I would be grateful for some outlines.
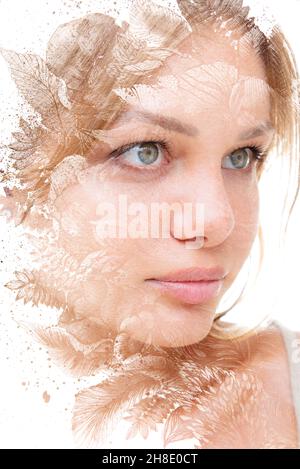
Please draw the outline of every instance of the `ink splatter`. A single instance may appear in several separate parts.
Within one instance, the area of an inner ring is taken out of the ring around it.
[[[50,399],[50,395],[46,392],[48,391],[44,391],[43,396],[43,398],[45,403],[49,403]]]

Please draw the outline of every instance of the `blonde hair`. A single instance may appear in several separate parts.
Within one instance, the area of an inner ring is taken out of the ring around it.
[[[268,83],[271,88],[271,120],[276,132],[270,151],[289,160],[289,171],[291,178],[299,174],[299,76],[294,55],[288,42],[278,25],[273,26],[268,36],[261,31],[253,19],[248,17],[249,8],[243,6],[243,0],[177,0],[181,14],[147,0],[136,0],[131,4],[129,22],[124,21],[120,27],[111,16],[98,13],[88,15],[60,26],[50,38],[46,56],[46,65],[51,75],[64,81],[67,91],[65,98],[52,104],[44,103],[41,114],[48,131],[42,131],[38,136],[47,149],[47,160],[42,161],[33,154],[26,161],[20,157],[13,163],[24,189],[19,191],[24,209],[23,220],[32,206],[46,200],[49,188],[49,176],[64,157],[75,153],[84,155],[99,137],[99,129],[105,131],[123,111],[127,103],[114,91],[120,87],[130,88],[139,83],[146,83],[158,71],[168,56],[179,52],[175,49],[193,32],[201,32],[202,28],[208,26],[218,27],[223,23],[232,33],[231,38],[244,34],[264,61]],[[242,299],[242,293],[234,304],[226,311],[217,315],[210,333],[214,337],[231,338],[252,334],[254,330],[246,331],[235,327],[228,327],[219,320]],[[285,226],[285,230],[299,191],[299,176],[291,203],[286,199],[285,210],[288,214]],[[263,234],[259,226],[260,256],[259,270],[263,259]],[[265,162],[258,165],[258,179],[263,173]],[[58,121],[62,125],[58,133]],[[31,98],[34,106],[34,92]]]

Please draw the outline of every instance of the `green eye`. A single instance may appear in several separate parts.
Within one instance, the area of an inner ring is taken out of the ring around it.
[[[244,169],[250,165],[251,161],[251,156],[248,154],[252,152],[250,151],[252,150],[247,147],[236,150],[226,157],[226,158],[229,162],[229,168],[227,165],[226,169]]]
[[[122,159],[132,166],[143,166],[148,165],[148,166],[152,165],[157,166],[160,163],[159,160],[161,156],[158,148],[158,144],[153,142],[140,142],[142,143],[137,143],[130,146],[131,147],[122,152]],[[156,165],[153,163],[157,163]]]
[[[137,153],[140,161],[145,164],[151,164],[157,160],[159,153],[156,146],[152,143],[145,143],[139,145],[140,149]]]

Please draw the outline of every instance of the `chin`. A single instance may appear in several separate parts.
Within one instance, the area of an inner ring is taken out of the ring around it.
[[[123,319],[120,325],[120,331],[128,333],[131,338],[138,341],[156,346],[172,348],[186,346],[194,344],[204,339],[209,333],[212,327],[215,314],[214,309],[200,305],[195,306],[185,305],[178,305],[169,308],[164,307],[157,311],[143,311],[136,315]]]

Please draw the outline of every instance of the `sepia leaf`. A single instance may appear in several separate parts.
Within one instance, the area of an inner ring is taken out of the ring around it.
[[[45,328],[41,326],[32,325],[24,323],[19,323],[28,331],[41,343],[49,350],[51,356],[57,364],[63,366],[65,370],[73,376],[79,377],[84,376],[88,376],[92,374],[101,367],[105,361],[109,360],[111,355],[111,347],[107,347],[107,343],[104,345],[102,340],[95,343],[89,346],[86,346],[78,341],[75,337],[67,333],[63,328],[56,326],[52,326]]]
[[[62,79],[55,76],[48,68],[44,60],[37,55],[31,54],[22,54],[8,49],[0,48],[0,52],[9,65],[12,76],[20,93],[25,99],[42,117],[44,123],[49,127],[55,129],[59,129],[63,127],[60,113],[63,109],[63,105],[60,100],[58,95],[58,91],[62,87],[61,83]]]
[[[24,284],[25,283],[19,280],[13,280],[11,281],[6,283],[4,286],[12,290],[19,289],[22,287],[23,287]]]
[[[172,396],[164,397],[160,395],[160,392],[156,392],[151,396],[143,399],[131,408],[129,409],[128,414],[130,414],[123,419],[132,421],[132,425],[129,430],[126,437],[127,439],[136,434],[139,433],[146,439],[151,430],[156,431],[157,430],[156,426],[164,421],[172,411],[175,404],[175,399],[173,400]]]
[[[18,142],[13,142],[7,145],[7,147],[13,150],[18,151],[26,151],[32,149],[32,142],[26,142],[16,141]]]
[[[101,59],[105,53],[108,53],[113,44],[114,39],[116,32],[120,29],[112,17],[98,13],[92,13],[78,19],[62,24],[55,30],[48,43],[46,54],[46,62],[49,69],[57,76],[63,78],[72,93],[72,101],[79,94],[81,94],[86,85],[89,76],[94,68],[98,68],[98,74],[102,72]]]
[[[158,380],[152,378],[143,373],[134,373],[128,372],[125,374],[118,375],[99,384],[82,391],[77,394],[73,414],[73,422],[72,426],[74,434],[79,444],[86,444],[91,447],[103,445],[113,430],[118,418],[124,411],[132,406],[144,397],[147,391],[152,390],[158,390],[161,385]]]
[[[54,307],[59,309],[62,305],[56,294],[55,290],[50,288],[42,279],[39,272],[33,271],[23,270],[25,271],[16,271],[15,274],[17,280],[13,280],[5,284],[6,287],[12,290],[18,290],[16,297],[16,300],[23,299],[24,305],[31,301],[33,305],[37,306],[40,304],[45,304],[43,305]]]
[[[184,407],[180,406],[173,410],[170,414],[165,424],[163,433],[164,447],[171,443],[185,439],[189,438],[193,438],[193,433],[185,424],[184,420],[182,420],[182,416],[184,415],[185,411]]]

